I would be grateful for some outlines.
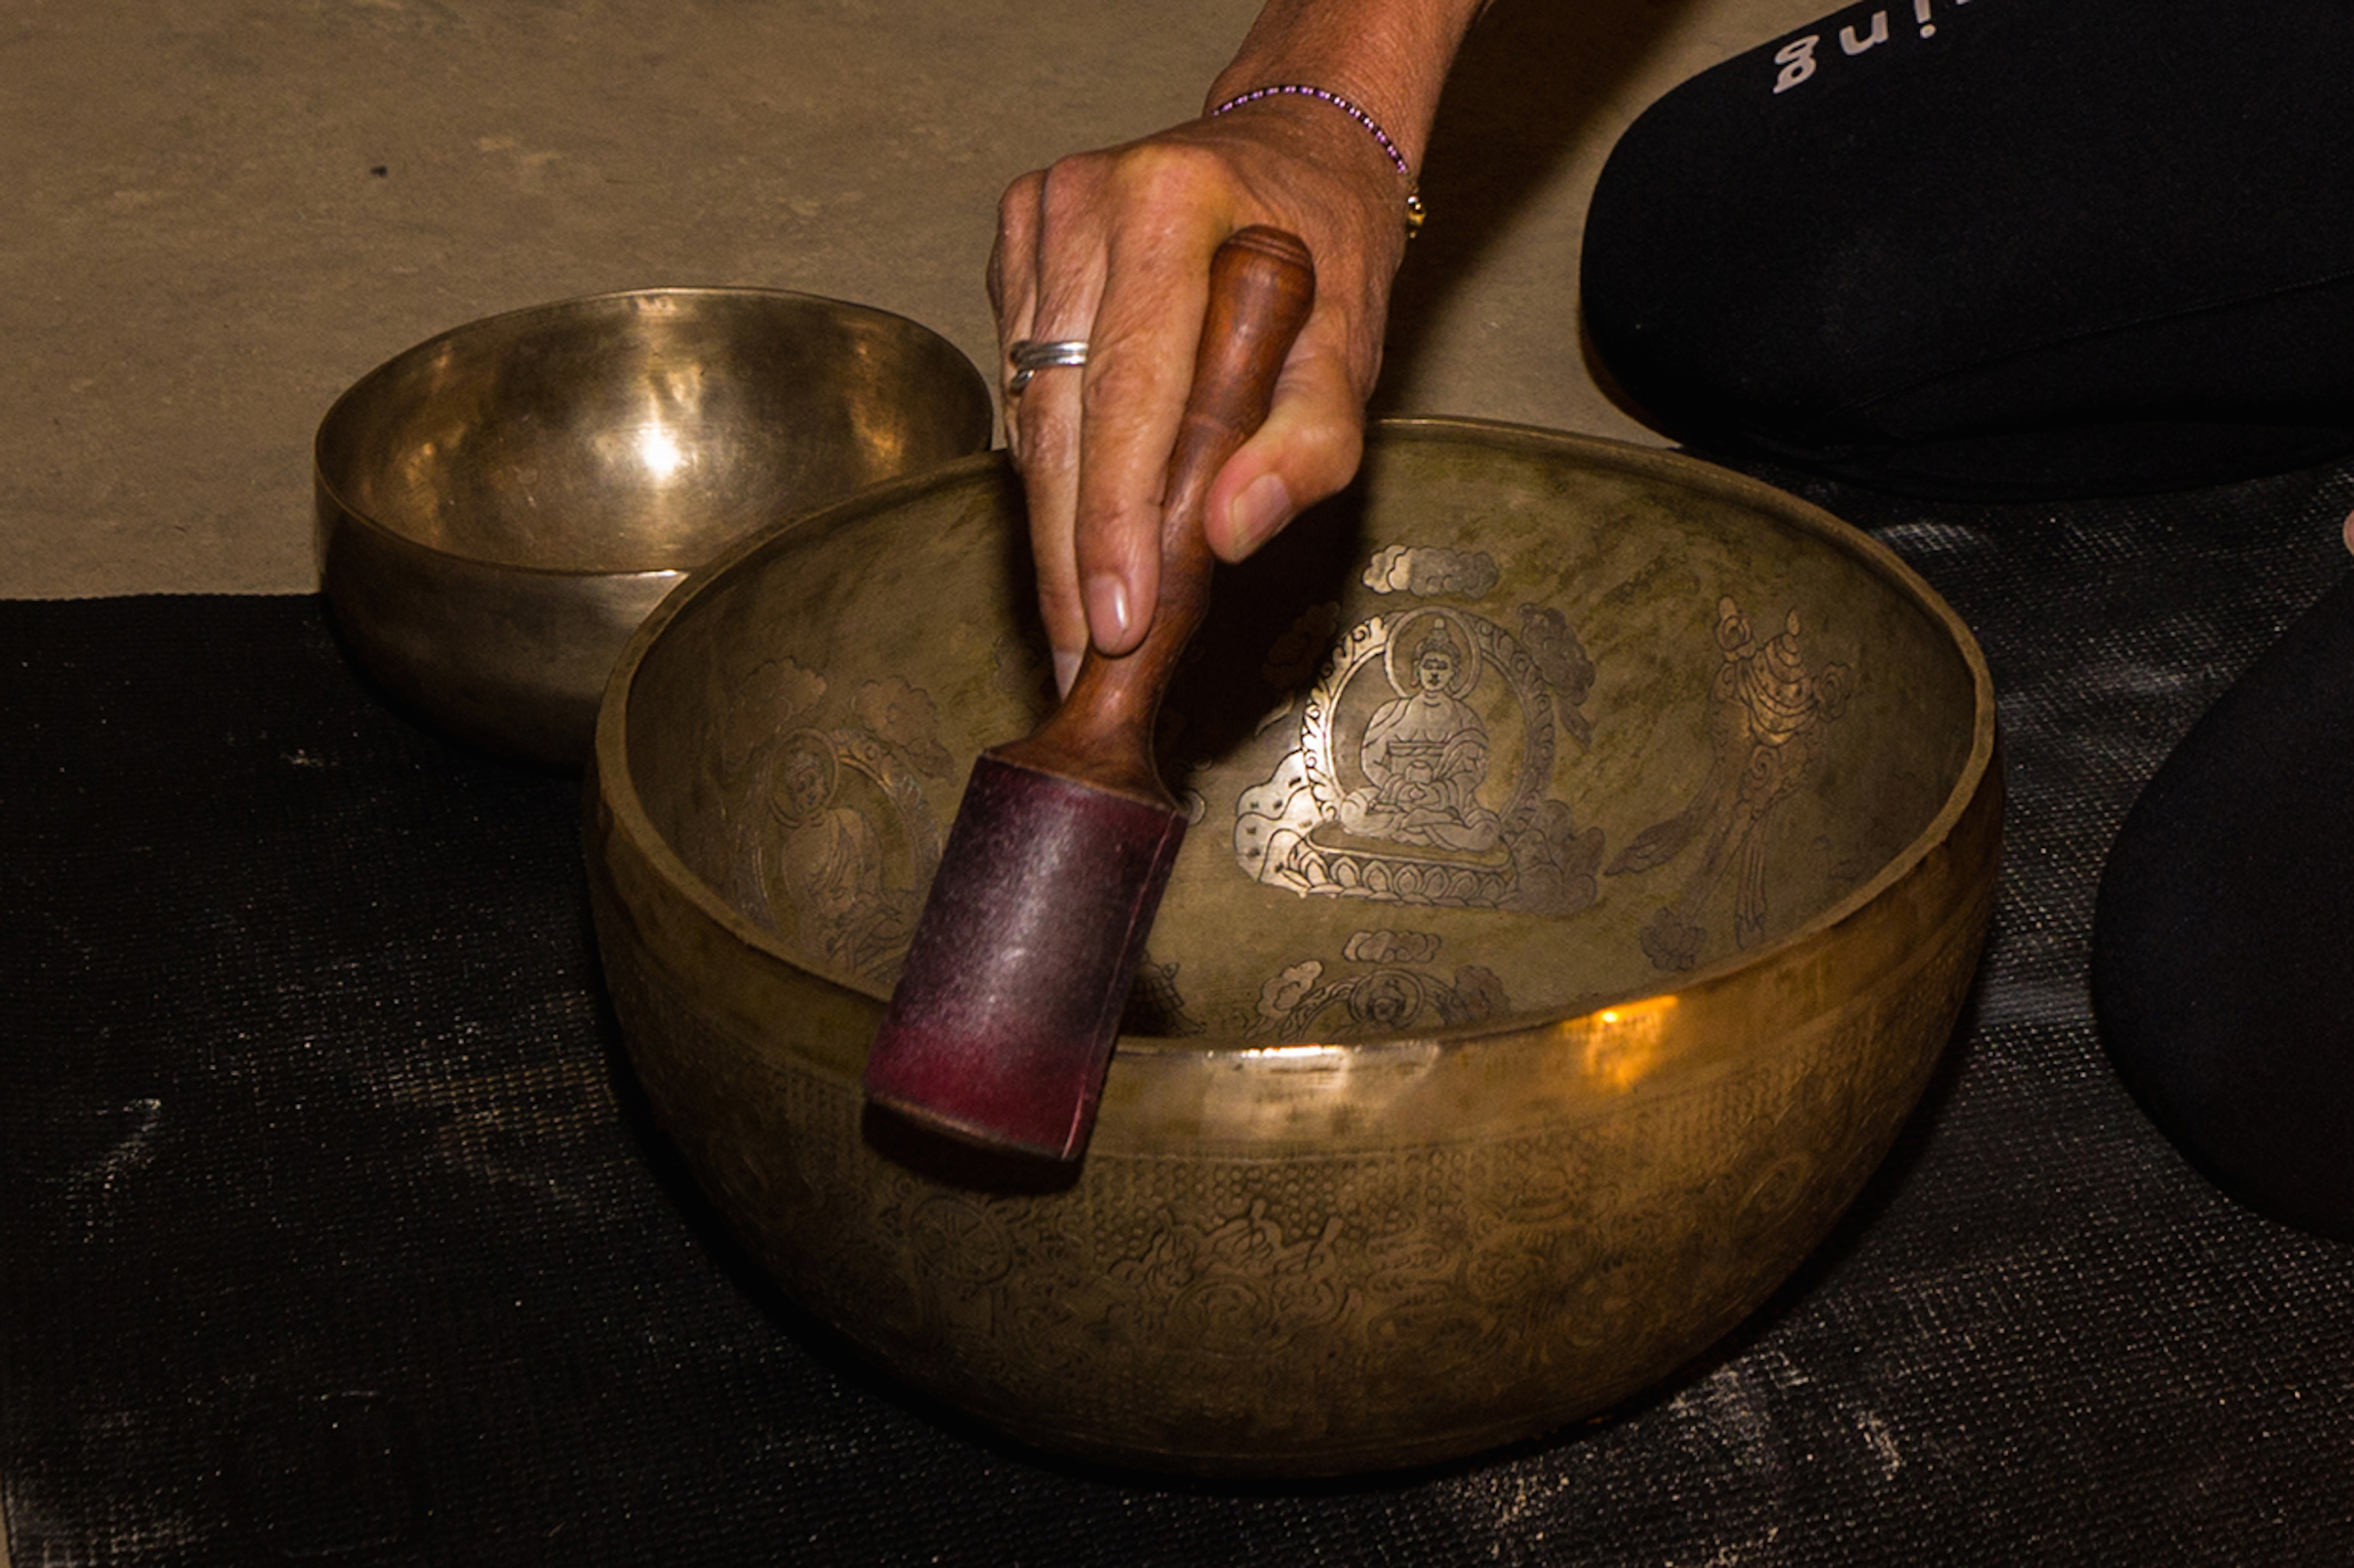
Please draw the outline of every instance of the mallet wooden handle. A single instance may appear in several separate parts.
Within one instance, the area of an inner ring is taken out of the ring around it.
[[[996,750],[1008,760],[1174,809],[1153,758],[1153,736],[1160,704],[1183,651],[1206,611],[1214,561],[1201,525],[1206,493],[1218,471],[1267,416],[1279,371],[1313,304],[1314,277],[1310,253],[1296,237],[1270,227],[1251,227],[1230,236],[1213,259],[1207,303],[1193,384],[1164,484],[1158,596],[1146,636],[1137,650],[1116,658],[1087,649],[1069,694],[1051,717],[1028,737]]]
[[[1279,369],[1310,310],[1314,280],[1304,246],[1288,235],[1256,228],[1233,236],[1215,255],[1193,384],[1164,487],[1160,589],[1143,643],[1119,659],[1087,653],[1070,695],[1035,733],[978,758],[863,1078],[871,1099],[927,1127],[984,1145],[1072,1160],[1085,1147],[1115,1043],[1121,1007],[1184,832],[1187,820],[1159,779],[1151,744],[1161,696],[1206,608],[1213,559],[1200,527],[1205,492],[1220,467],[1267,416]]]

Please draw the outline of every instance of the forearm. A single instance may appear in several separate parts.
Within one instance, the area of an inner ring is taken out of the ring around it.
[[[1232,63],[1214,79],[1205,102],[1206,109],[1255,89],[1289,83],[1312,85],[1353,101],[1381,125],[1414,169],[1419,170],[1444,80],[1466,31],[1489,0],[1269,0]]]

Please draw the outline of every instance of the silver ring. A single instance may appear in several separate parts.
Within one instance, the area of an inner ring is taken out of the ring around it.
[[[1082,366],[1087,362],[1088,344],[1086,340],[1041,340],[1021,339],[1009,345],[1008,357],[1015,371],[1008,383],[1008,393],[1017,394],[1023,390],[1037,370],[1059,366]]]

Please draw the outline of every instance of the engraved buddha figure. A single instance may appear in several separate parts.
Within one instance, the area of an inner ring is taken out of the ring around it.
[[[1393,665],[1392,684],[1398,696],[1375,711],[1363,733],[1358,759],[1369,786],[1350,791],[1341,801],[1337,816],[1350,833],[1407,844],[1470,853],[1486,852],[1499,841],[1500,819],[1479,803],[1476,792],[1486,779],[1490,747],[1488,734],[1479,715],[1464,699],[1478,681],[1478,670],[1444,620],[1435,619],[1413,648],[1412,681],[1400,681]]]
[[[790,738],[769,809],[783,831],[776,850],[774,887],[795,916],[802,942],[825,959],[855,972],[875,961],[877,939],[892,923],[884,893],[884,856],[874,829],[858,811],[835,803],[838,779],[836,757],[822,738],[805,734]]]

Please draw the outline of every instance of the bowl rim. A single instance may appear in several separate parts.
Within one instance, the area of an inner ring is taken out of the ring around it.
[[[502,325],[514,326],[534,316],[552,317],[588,307],[664,298],[766,299],[853,312],[879,322],[902,324],[939,344],[960,364],[984,410],[983,440],[994,440],[995,405],[990,380],[953,340],[924,322],[885,307],[809,291],[756,285],[673,284],[625,288],[544,301],[483,315],[445,329],[388,355],[349,384],[330,405],[314,429],[311,446],[311,467],[316,498],[333,504],[337,520],[432,560],[482,572],[563,581],[593,581],[686,577],[695,567],[676,565],[599,569],[510,561],[444,548],[394,527],[352,500],[330,472],[327,449],[332,436],[366,393],[409,362],[426,357],[447,344]],[[738,537],[762,536],[785,519],[777,519]]]
[[[1515,1011],[1500,1018],[1394,1036],[1318,1044],[1314,1048],[1362,1058],[1511,1037],[1672,994],[1685,998],[1754,969],[1766,969],[1862,913],[1913,874],[1950,838],[1989,786],[1999,785],[1997,710],[1992,673],[1974,633],[1943,597],[1888,546],[1809,501],[1756,479],[1683,453],[1597,436],[1469,416],[1384,416],[1367,421],[1368,455],[1375,440],[1474,435],[1529,449],[1570,451],[1602,467],[1663,479],[1773,513],[1879,572],[1945,631],[1968,671],[1972,687],[1971,744],[1938,810],[1872,876],[1804,922],[1766,943],[1672,978],[1563,1007]],[[737,563],[790,535],[832,531],[905,497],[1008,466],[1002,448],[872,488],[832,505],[746,535],[674,588],[638,628],[613,667],[598,715],[590,785],[615,825],[671,885],[734,939],[797,973],[881,1007],[887,992],[790,950],[688,866],[652,821],[628,766],[626,715],[636,673],[663,630]],[[1215,1034],[1166,1037],[1121,1034],[1114,1056],[1244,1060],[1269,1046]]]

